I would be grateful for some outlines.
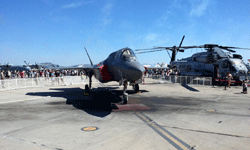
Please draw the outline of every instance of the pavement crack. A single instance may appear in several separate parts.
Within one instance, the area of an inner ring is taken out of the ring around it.
[[[204,133],[213,134],[225,136],[236,137],[242,138],[246,138],[250,139],[250,137],[237,135],[229,134],[214,132],[204,131],[200,130],[186,129],[178,127],[173,127],[161,125],[163,127],[176,129],[190,131]]]
[[[24,139],[19,138],[15,138],[11,136],[3,135],[1,133],[0,137],[1,135],[4,139],[5,138],[16,141],[20,141],[27,144],[34,145],[38,147],[44,147],[48,149],[52,149],[51,150],[54,148],[51,148],[43,144],[39,144],[36,142],[32,141],[28,141]]]

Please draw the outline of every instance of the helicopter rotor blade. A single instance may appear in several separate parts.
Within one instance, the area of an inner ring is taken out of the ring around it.
[[[168,54],[170,58],[171,58],[171,57],[168,51],[167,52]]]
[[[217,46],[220,48],[224,48],[229,49],[227,48],[234,49],[245,49],[250,50],[250,48],[245,48],[235,47],[223,46]]]
[[[185,34],[182,38],[182,39],[179,45],[178,50],[180,48],[185,37]]]
[[[217,46],[220,48],[225,49],[229,48],[238,49],[238,47],[234,47],[224,46]]]
[[[226,50],[230,52],[234,52],[233,53],[237,51],[235,51],[227,48],[221,47],[220,46],[221,49]]]
[[[148,53],[160,51],[164,51],[162,50],[150,50],[152,51],[148,51],[135,53],[136,54]]]
[[[183,41],[185,37],[185,35],[183,36],[178,48],[175,47],[174,49],[176,49],[175,58],[178,52],[181,47]],[[184,50],[183,51],[184,53]]]
[[[137,49],[133,51],[142,51],[153,50],[157,48],[149,48],[147,49]]]

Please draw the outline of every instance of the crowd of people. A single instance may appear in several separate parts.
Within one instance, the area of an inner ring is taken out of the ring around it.
[[[38,78],[45,78],[45,80],[48,80],[50,77],[53,84],[54,84],[55,80],[59,82],[59,78],[55,78],[59,76],[61,80],[60,81],[66,85],[66,84],[63,77],[66,76],[81,76],[82,81],[83,79],[85,74],[84,70],[61,70],[45,69],[47,70],[43,70],[21,71],[12,71],[8,70],[6,71],[0,70],[0,76],[1,84],[2,88],[6,88],[5,85],[5,80],[8,79],[30,78],[34,78],[35,83],[38,85]],[[86,77],[87,79],[87,76]]]
[[[144,74],[144,76],[148,75],[148,77],[156,77],[158,78],[160,76],[169,77],[167,76],[174,75],[180,75],[180,71],[178,71],[174,69],[148,69],[150,70],[146,70]]]
[[[83,70],[79,71],[80,70],[59,70],[48,69],[44,70],[40,70],[34,71],[36,70],[30,71],[9,71],[11,70],[3,71],[5,70],[0,71],[0,79],[4,79],[21,78],[30,78],[47,77],[54,77],[71,76],[80,76],[84,75],[84,71]]]
[[[54,77],[73,76],[82,76],[82,78],[85,74],[84,70],[59,70],[48,69],[44,70],[40,70],[34,71],[36,70],[30,71],[14,71],[6,70],[8,71],[1,70],[0,73],[0,79],[2,80],[6,79],[19,78],[32,78],[47,77],[45,78]],[[156,77],[163,76],[166,78],[170,76],[171,75],[179,75],[180,73],[181,72],[174,69],[150,69],[145,71],[144,76],[145,78],[147,74],[149,78],[150,77]],[[225,86],[225,90],[227,86],[228,87],[230,88],[232,77],[232,76],[229,71],[227,77],[228,81],[226,85]],[[244,93],[247,93],[247,84],[245,80],[242,85],[243,85],[243,89]]]

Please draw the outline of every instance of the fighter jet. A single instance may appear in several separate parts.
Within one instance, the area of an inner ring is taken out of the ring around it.
[[[139,63],[133,51],[129,48],[124,48],[114,52],[109,55],[108,58],[102,61],[95,65],[93,65],[92,61],[85,47],[85,50],[87,54],[91,64],[90,65],[86,65],[67,67],[62,67],[59,69],[81,69],[85,71],[87,76],[89,77],[89,85],[85,84],[85,91],[84,95],[88,95],[88,93],[91,88],[92,80],[92,76],[94,75],[96,79],[97,79],[101,82],[104,83],[112,81],[116,81],[120,83],[120,85],[124,85],[123,92],[123,104],[127,104],[128,98],[128,94],[126,93],[128,84],[128,82],[132,85],[135,92],[139,92],[139,85],[142,81],[142,77],[145,70],[142,64]]]
[[[30,68],[33,70],[39,70],[44,69],[44,66],[40,65],[35,62],[35,65],[31,65],[25,61],[23,62],[27,65],[23,65]]]

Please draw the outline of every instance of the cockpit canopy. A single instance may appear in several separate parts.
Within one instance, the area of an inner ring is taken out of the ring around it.
[[[134,53],[131,49],[126,49],[122,50],[122,59],[127,60],[136,60],[136,57]]]
[[[123,48],[125,49],[121,49],[117,51],[110,54],[108,58],[110,59],[108,60],[115,60],[113,59],[118,60],[133,61],[137,61],[137,60],[136,56],[132,50],[128,48]]]
[[[137,59],[134,53],[131,49],[125,49],[123,50],[122,51],[122,59],[125,60],[132,60],[136,61]]]

